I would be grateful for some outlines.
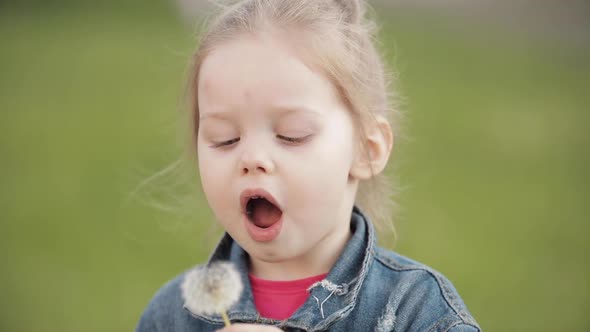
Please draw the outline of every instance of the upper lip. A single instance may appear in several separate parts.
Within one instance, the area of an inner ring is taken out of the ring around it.
[[[240,202],[241,208],[243,213],[247,213],[246,208],[249,200],[254,197],[260,197],[264,198],[274,205],[280,210],[282,211],[281,207],[273,196],[265,190],[261,188],[254,188],[250,189],[246,189],[241,192],[240,197]]]

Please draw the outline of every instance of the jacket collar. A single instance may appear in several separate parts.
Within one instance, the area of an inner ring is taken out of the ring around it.
[[[240,273],[244,287],[240,300],[228,311],[229,320],[250,323],[258,323],[275,325],[306,330],[324,330],[337,321],[347,316],[354,308],[358,294],[366,277],[374,250],[375,242],[375,232],[368,218],[355,206],[353,210],[350,224],[352,235],[343,252],[325,279],[313,285],[309,289],[310,295],[306,302],[288,319],[281,321],[273,320],[261,317],[255,307],[252,293],[248,276],[248,254],[226,233],[209,259],[209,263],[220,260],[232,262]],[[221,316],[190,313],[194,316],[215,323],[223,323]]]

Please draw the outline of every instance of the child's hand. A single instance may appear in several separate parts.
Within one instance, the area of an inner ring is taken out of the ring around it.
[[[226,327],[222,330],[218,330],[218,332],[282,332],[282,330],[276,327],[267,325],[244,324],[233,324],[230,326]]]

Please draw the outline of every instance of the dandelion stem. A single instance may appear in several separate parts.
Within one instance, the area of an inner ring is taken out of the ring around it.
[[[229,327],[231,324],[227,315],[226,311],[225,310],[221,312],[222,316],[222,317],[224,321],[226,327]]]

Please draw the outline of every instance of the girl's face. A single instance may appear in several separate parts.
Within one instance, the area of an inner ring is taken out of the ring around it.
[[[197,141],[200,174],[204,193],[216,217],[226,230],[250,255],[252,271],[257,276],[278,279],[290,279],[327,272],[339,255],[349,236],[349,223],[358,183],[350,173],[356,154],[353,120],[334,87],[323,75],[303,63],[293,47],[274,38],[258,36],[243,38],[223,43],[208,54],[200,68],[198,87],[199,124]],[[255,199],[261,195],[266,199]]]

